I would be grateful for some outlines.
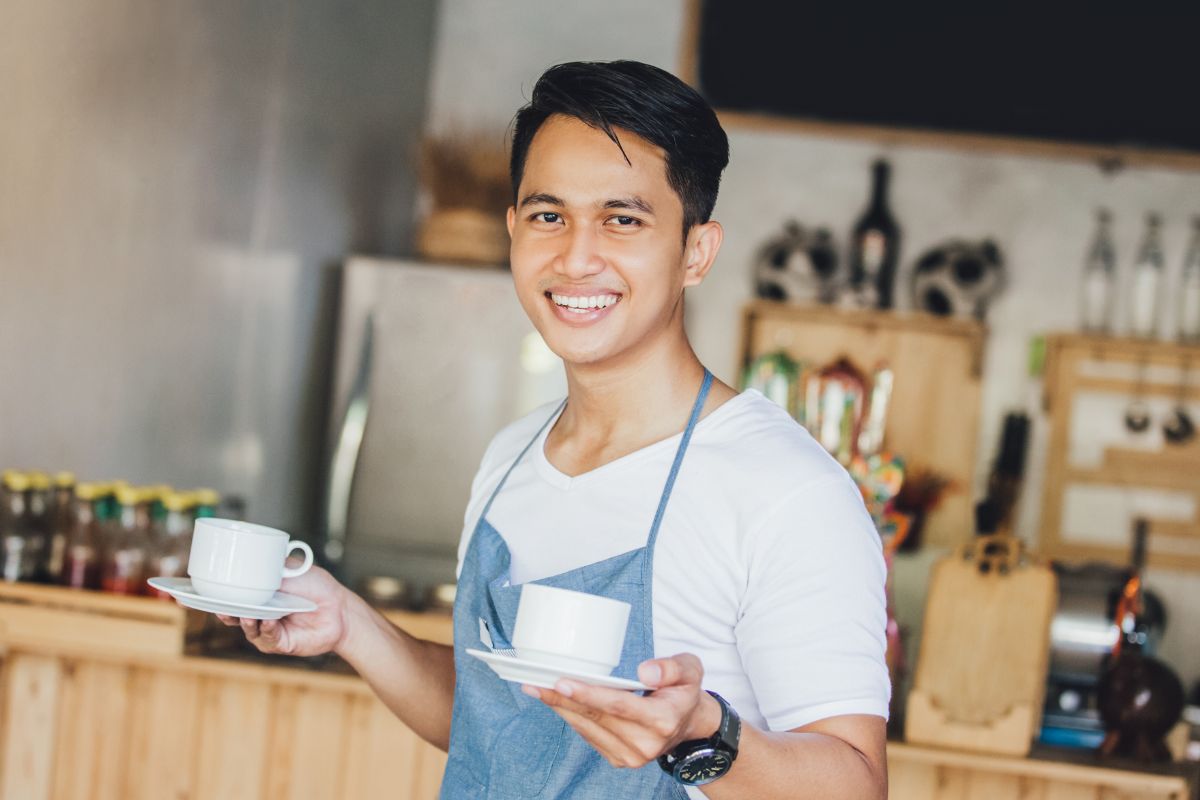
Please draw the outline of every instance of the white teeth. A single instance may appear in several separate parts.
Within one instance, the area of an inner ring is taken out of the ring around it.
[[[583,297],[552,294],[552,300],[559,306],[582,312],[595,308],[605,308],[616,303],[620,297],[616,295],[603,295]]]

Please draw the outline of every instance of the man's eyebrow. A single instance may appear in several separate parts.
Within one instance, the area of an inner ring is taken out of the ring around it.
[[[521,200],[520,207],[524,207],[535,204],[545,204],[562,207],[565,206],[565,202],[561,199],[553,195],[543,192],[538,192],[526,196]]]
[[[651,205],[639,196],[634,195],[626,197],[611,199],[602,204],[602,208],[607,209],[624,209],[635,210],[649,215],[653,215],[654,211]]]

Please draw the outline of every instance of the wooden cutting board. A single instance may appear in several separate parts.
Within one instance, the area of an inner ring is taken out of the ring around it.
[[[1027,753],[1040,723],[1049,652],[1049,630],[1057,602],[1057,579],[1048,566],[1024,559],[1020,541],[1008,535],[979,537],[937,563],[932,568],[914,684],[908,697],[905,732],[907,741],[964,749],[1018,755]]]

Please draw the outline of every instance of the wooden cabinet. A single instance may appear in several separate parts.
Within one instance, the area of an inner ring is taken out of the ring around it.
[[[446,754],[424,742],[397,720],[361,680],[282,667],[268,667],[197,658],[180,659],[178,663],[114,662],[98,659],[15,652],[6,657],[3,670],[4,708],[0,795],[5,800],[127,800],[175,798],[224,800],[366,798],[391,797],[418,800],[436,798]]]
[[[84,620],[66,619],[43,630],[34,647],[5,639],[33,609],[13,606],[0,587],[0,642],[5,648],[0,674],[3,708],[0,720],[0,800],[376,800],[430,800],[437,797],[446,755],[407,730],[357,676],[178,654],[161,656],[150,649],[113,639],[101,648],[52,635],[54,630],[75,631]],[[891,797],[896,800],[1178,800],[1188,798],[1184,779],[1021,758],[982,756],[893,743],[889,747]],[[396,614],[391,621],[424,638],[448,641],[451,621],[445,616]],[[144,599],[112,604],[99,597],[100,606],[153,617],[175,607]],[[62,595],[60,613],[80,615],[78,595]],[[42,589],[42,600],[64,590]]]
[[[888,748],[889,800],[1041,800],[1186,800],[1192,796],[1187,781],[1178,775],[1156,774],[1030,758],[994,756],[891,743]]]
[[[782,350],[794,359],[817,369],[843,356],[867,374],[883,363],[894,371],[895,382],[886,422],[885,446],[912,466],[931,469],[951,480],[953,489],[925,523],[925,542],[941,546],[954,546],[970,538],[974,531],[972,488],[980,426],[981,376],[985,328],[975,321],[946,319],[918,313],[846,310],[824,306],[799,306],[757,300],[744,308],[740,357],[744,365],[760,355]]]

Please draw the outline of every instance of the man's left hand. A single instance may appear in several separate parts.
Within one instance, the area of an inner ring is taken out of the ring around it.
[[[638,678],[655,690],[643,697],[627,691],[591,686],[578,681],[562,679],[550,690],[524,686],[523,691],[548,705],[615,767],[640,768],[685,741],[711,737],[720,725],[721,711],[719,704],[701,688],[704,667],[697,656],[686,653],[671,657],[645,661],[639,666]]]

